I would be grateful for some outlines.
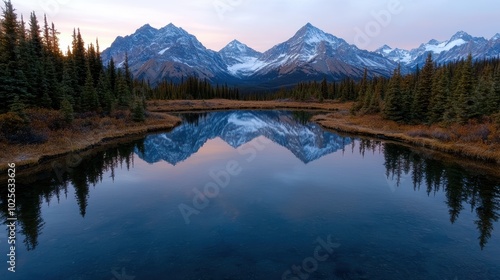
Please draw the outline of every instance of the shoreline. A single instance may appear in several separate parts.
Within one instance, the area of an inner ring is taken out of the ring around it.
[[[484,150],[475,143],[445,142],[425,137],[417,137],[411,136],[402,131],[387,131],[380,129],[368,127],[358,124],[349,123],[347,120],[323,116],[314,116],[312,120],[324,128],[343,133],[347,133],[362,136],[373,137],[382,140],[387,140],[410,145],[414,147],[423,148],[447,154],[456,157],[461,157],[464,159],[480,161],[487,164],[500,165],[500,157],[498,153],[500,147],[497,145],[490,150]]]
[[[0,160],[0,172],[7,170],[7,163],[16,163],[16,170],[23,170],[35,169],[39,166],[53,159],[64,157],[72,153],[81,153],[114,142],[122,141],[125,139],[148,134],[149,133],[163,131],[169,131],[181,123],[181,119],[169,114],[155,114],[143,123],[122,122],[118,129],[114,127],[100,126],[96,129],[92,130],[87,133],[74,133],[69,136],[80,137],[82,139],[75,139],[62,135],[57,135],[56,139],[50,140],[43,144],[35,145],[9,145],[10,157],[2,156]]]
[[[349,115],[349,109],[352,103],[340,103],[329,100],[322,103],[312,102],[278,101],[241,101],[215,99],[211,100],[192,100],[148,101],[148,109],[154,117],[143,123],[131,125],[127,124],[111,132],[102,130],[90,131],[91,136],[79,141],[75,145],[72,141],[66,146],[54,142],[42,144],[55,148],[46,152],[24,155],[20,152],[12,154],[10,158],[3,157],[0,171],[6,170],[8,162],[14,162],[19,169],[31,169],[52,159],[62,157],[73,152],[83,152],[106,144],[112,141],[159,131],[167,131],[174,128],[181,123],[181,119],[168,113],[194,112],[223,110],[313,110],[322,111],[322,114],[314,116],[311,120],[324,128],[337,132],[355,135],[372,137],[382,140],[389,140],[444,153],[451,156],[480,161],[486,164],[500,165],[500,145],[490,145],[489,149],[479,146],[475,143],[445,142],[424,137],[416,137],[408,135],[409,129],[421,127],[422,126],[395,125],[383,120],[378,116],[362,116],[358,117]],[[29,146],[33,149],[34,144],[18,146],[19,150],[23,150]]]

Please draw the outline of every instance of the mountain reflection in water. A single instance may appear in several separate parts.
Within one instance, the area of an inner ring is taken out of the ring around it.
[[[396,189],[403,179],[411,179],[416,192],[425,191],[429,197],[444,191],[451,224],[457,221],[463,211],[475,212],[479,246],[484,249],[493,232],[493,225],[499,219],[500,201],[500,180],[496,177],[463,168],[459,165],[434,159],[400,145],[378,141],[342,137],[301,119],[303,115],[277,111],[242,111],[240,112],[218,112],[205,114],[187,115],[187,121],[169,133],[151,135],[139,140],[98,151],[87,157],[75,168],[70,168],[59,177],[51,170],[24,177],[20,174],[18,178],[16,198],[18,220],[21,236],[28,251],[37,248],[39,236],[44,232],[44,220],[42,216],[42,203],[53,204],[66,199],[70,193],[74,193],[82,218],[86,215],[91,186],[99,185],[106,173],[114,179],[116,168],[123,167],[129,170],[133,168],[135,155],[149,163],[153,163],[162,160],[174,165],[187,159],[194,154],[210,139],[219,137],[235,149],[257,137],[265,137],[289,150],[301,161],[306,164],[340,150],[347,154],[363,154],[367,152],[382,152],[388,181],[395,182]],[[7,225],[8,210],[8,201],[6,187],[0,190],[0,218]]]

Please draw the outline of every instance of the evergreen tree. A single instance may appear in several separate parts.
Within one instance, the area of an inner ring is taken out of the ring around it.
[[[116,87],[117,101],[118,106],[126,108],[129,108],[131,99],[131,93],[129,88],[127,85],[125,77],[123,75],[119,69],[117,76],[116,77],[117,83]]]
[[[384,117],[393,121],[402,122],[404,118],[403,114],[403,110],[402,95],[401,86],[402,80],[400,72],[400,65],[394,72],[392,78],[390,79],[389,86],[387,93],[385,97],[385,101],[383,113]]]
[[[9,111],[14,113],[18,115],[25,123],[29,123],[29,119],[25,111],[26,107],[24,103],[20,100],[18,96],[15,96],[15,97],[11,105],[10,106]]]
[[[39,24],[36,16],[34,12],[30,14],[30,19],[29,26],[30,26],[28,43],[29,47],[29,68],[32,72],[28,81],[30,85],[30,89],[31,93],[36,97],[34,98],[39,98],[45,101],[45,103],[43,103],[44,107],[50,107],[52,101],[47,99],[48,95],[47,83],[46,78],[44,74],[44,67],[43,63],[44,59],[44,49],[41,36],[40,37],[41,32]]]
[[[321,89],[320,102],[324,101],[323,100],[328,98],[328,86],[327,82],[326,77],[322,80],[321,85]]]
[[[474,96],[474,107],[472,108],[473,112],[470,117],[478,117],[495,113],[498,108],[494,99],[494,85],[491,66],[487,65],[486,67],[480,75],[480,77],[475,87]]]
[[[111,58],[109,62],[107,67],[109,80],[110,81],[111,91],[116,99],[117,96],[117,93],[116,89],[117,81],[116,76],[117,76],[115,64],[113,58]]]
[[[433,54],[429,53],[426,60],[425,64],[423,68],[419,74],[417,91],[414,97],[412,108],[412,113],[413,119],[419,122],[427,122],[429,118],[429,114],[428,110],[431,97],[432,89],[432,81],[434,73],[434,64],[432,59],[432,55]]]
[[[66,123],[70,124],[73,122],[74,118],[74,112],[72,104],[70,102],[67,97],[64,97],[62,101],[61,100],[60,110],[64,120],[65,120]]]
[[[77,84],[76,78],[73,78],[74,71],[72,62],[69,58],[64,61],[63,68],[63,74],[61,83],[59,84],[60,92],[61,96],[62,96],[67,100],[74,106],[76,105],[75,97],[75,89],[77,86],[76,82]]]
[[[473,76],[472,78],[473,70],[472,57],[470,53],[468,57],[464,63],[460,75],[460,79],[457,86],[455,95],[457,98],[454,102],[455,111],[456,117],[456,121],[463,123],[467,121],[473,114],[474,102],[472,94],[473,88]]]
[[[97,94],[100,101],[101,108],[107,113],[111,113],[114,108],[115,104],[115,101],[111,91],[111,88],[109,80],[104,72],[101,72],[98,83],[97,88]]]
[[[82,99],[82,110],[85,111],[95,111],[98,109],[99,105],[98,97],[95,89],[94,86],[93,78],[89,68],[87,68],[87,71],[85,85],[83,90]]]
[[[73,37],[71,57],[74,65],[75,73],[75,78],[77,79],[77,83],[78,87],[76,89],[78,95],[81,91],[81,88],[83,88],[86,82],[87,73],[87,64],[86,53],[83,40],[80,33],[79,28],[77,33],[75,29],[73,32]]]
[[[17,20],[17,15],[10,1],[4,1],[5,6],[2,16],[0,30],[0,103],[4,105],[0,108],[0,112],[6,112],[6,109],[10,107],[16,97],[22,102],[27,101],[28,97],[27,84],[27,80],[19,61],[19,28]]]
[[[446,68],[440,68],[436,73],[433,80],[432,92],[432,96],[430,102],[430,106],[429,121],[432,123],[443,121],[444,117],[447,107],[448,98],[449,94],[448,85],[448,76],[446,72]]]
[[[128,87],[130,92],[132,92],[133,88],[133,78],[129,68],[129,64],[128,53],[125,54],[124,67],[124,76],[126,84]]]
[[[498,65],[494,74],[493,83],[493,89],[490,96],[488,100],[489,107],[489,111],[495,113],[500,113],[500,65]]]
[[[140,100],[136,100],[133,111],[133,116],[132,114],[133,121],[137,122],[141,122],[145,121],[145,111],[143,105],[143,104]]]

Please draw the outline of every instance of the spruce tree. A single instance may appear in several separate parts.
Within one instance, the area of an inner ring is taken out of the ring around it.
[[[60,109],[60,111],[66,123],[70,124],[73,122],[74,118],[74,112],[73,107],[69,100],[68,99],[66,95],[61,102]]]
[[[20,100],[18,96],[15,96],[15,97],[11,105],[10,106],[9,111],[14,113],[18,115],[24,122],[25,124],[29,123],[29,119],[25,111],[26,107],[24,103]]]
[[[98,83],[97,88],[97,93],[100,103],[101,107],[107,114],[111,113],[114,108],[115,105],[115,101],[111,91],[111,88],[109,80],[105,72],[101,72]]]
[[[89,68],[87,66],[87,72],[86,77],[85,84],[82,95],[82,110],[85,111],[96,111],[99,107],[99,103],[97,94],[95,89],[94,86],[93,78]]]
[[[394,72],[389,82],[389,87],[385,99],[383,113],[384,117],[391,120],[398,122],[402,122],[404,118],[403,114],[402,101],[402,95],[401,86],[402,80],[400,72],[400,66],[394,70]]]
[[[477,117],[481,116],[488,115],[495,113],[498,108],[495,103],[494,98],[494,84],[493,80],[490,66],[487,66],[483,73],[480,74],[480,78],[476,84],[475,87],[473,99],[474,101],[474,107],[472,108],[473,114],[471,114],[471,117]]]
[[[0,39],[0,102],[3,106],[0,107],[0,112],[6,112],[17,96],[20,101],[25,102],[29,99],[27,80],[19,61],[20,54],[19,45],[19,26],[17,20],[17,15],[10,1],[4,1],[5,7],[0,22],[1,26]]]
[[[86,53],[83,40],[80,33],[79,28],[78,31],[74,30],[73,33],[73,37],[71,57],[74,65],[75,73],[75,77],[77,81],[78,88],[76,90],[80,93],[81,88],[83,88],[86,82],[87,73],[87,64]]]
[[[121,71],[118,71],[118,74],[116,78],[117,82],[116,90],[118,106],[126,108],[130,108],[131,94],[129,87],[127,85],[126,80]]]
[[[473,114],[474,102],[472,94],[473,88],[473,71],[472,56],[470,53],[468,57],[464,63],[460,75],[460,79],[457,86],[455,95],[457,98],[454,102],[456,121],[460,123],[465,123]]]
[[[414,120],[418,122],[427,122],[429,118],[429,112],[428,112],[432,89],[432,80],[434,73],[434,64],[432,59],[432,55],[433,54],[429,53],[424,66],[420,73],[419,73],[417,90],[414,96],[412,107],[412,115]]]
[[[448,76],[446,72],[446,68],[442,68],[436,72],[433,81],[432,92],[432,96],[430,101],[429,116],[429,122],[432,123],[439,122],[444,120],[444,116],[447,106],[449,92],[448,87]]]
[[[36,16],[34,12],[30,16],[29,26],[30,26],[28,42],[30,55],[29,68],[31,72],[30,78],[28,81],[30,85],[30,90],[33,95],[37,98],[42,99],[48,95],[47,90],[47,83],[46,78],[44,74],[44,49],[42,39],[40,35],[41,33],[40,27]],[[49,100],[45,99],[46,102]],[[49,104],[46,103],[45,106]]]
[[[328,85],[326,77],[322,80],[321,84],[320,97],[319,99],[321,103],[323,100],[328,98]]]
[[[145,111],[143,106],[143,102],[141,102],[138,98],[135,102],[135,103],[132,116],[134,122],[141,122],[145,121]]]
[[[488,102],[491,103],[491,108],[494,113],[500,113],[500,65],[498,65],[496,70],[494,74],[493,83],[493,87],[492,94]]]

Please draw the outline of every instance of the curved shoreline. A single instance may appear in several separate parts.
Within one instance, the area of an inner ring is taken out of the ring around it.
[[[14,152],[9,153],[10,157],[4,156],[0,159],[0,172],[7,170],[7,163],[15,163],[18,170],[34,169],[38,166],[43,164],[53,159],[60,158],[72,153],[78,153],[87,151],[94,148],[106,145],[111,142],[118,141],[131,137],[145,135],[152,132],[167,131],[172,129],[181,123],[180,119],[174,116],[167,114],[162,114],[164,118],[158,119],[152,118],[141,124],[135,123],[131,126],[124,123],[125,128],[118,130],[114,130],[106,128],[98,129],[82,134],[76,134],[77,137],[81,135],[82,139],[65,139],[63,140],[59,138],[40,145],[12,145],[11,148]],[[48,150],[48,152],[41,152],[36,150]],[[24,149],[28,151],[24,153],[19,151]],[[67,145],[60,145],[63,141]]]
[[[382,140],[388,140],[408,144],[412,146],[425,148],[448,154],[457,157],[463,157],[464,159],[477,160],[490,164],[500,165],[500,158],[497,153],[483,150],[474,145],[474,143],[455,143],[457,142],[448,143],[433,139],[422,137],[413,137],[401,132],[394,132],[379,130],[362,126],[357,124],[350,124],[338,119],[330,119],[324,116],[313,117],[313,121],[314,121],[326,129],[330,129],[334,131],[348,133],[363,136],[373,137]]]
[[[322,103],[314,103],[287,101],[247,101],[219,100],[195,100],[153,101],[148,102],[148,110],[153,113],[162,113],[166,118],[162,124],[157,121],[140,125],[128,126],[123,130],[100,137],[85,140],[83,144],[65,147],[59,146],[54,150],[18,161],[3,158],[0,171],[5,170],[8,162],[14,162],[19,169],[29,169],[55,158],[61,157],[73,152],[82,152],[105,144],[113,140],[117,140],[136,135],[142,135],[157,131],[166,131],[173,128],[181,123],[180,118],[164,113],[209,111],[220,110],[277,110],[281,109],[292,110],[317,110],[332,113],[327,113],[313,117],[312,120],[325,128],[340,132],[363,136],[368,136],[383,140],[390,140],[407,144],[417,147],[424,147],[428,149],[446,153],[456,157],[462,157],[474,160],[479,160],[487,164],[500,165],[500,153],[495,153],[495,149],[500,147],[494,147],[492,152],[479,149],[474,143],[449,143],[422,137],[412,137],[400,131],[391,131],[364,125],[361,120],[354,121],[348,113],[349,104],[330,101]]]

